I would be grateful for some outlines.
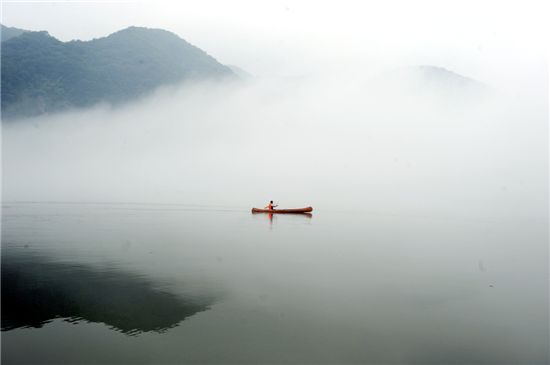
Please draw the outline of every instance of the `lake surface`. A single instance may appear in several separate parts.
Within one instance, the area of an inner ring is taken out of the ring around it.
[[[91,363],[98,364],[151,363],[345,363],[396,364],[548,364],[548,225],[545,218],[497,219],[388,214],[316,209],[311,216],[251,214],[248,208],[145,204],[58,204],[16,203],[2,206],[2,363]]]

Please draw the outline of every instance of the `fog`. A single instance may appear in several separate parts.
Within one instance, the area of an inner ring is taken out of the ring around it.
[[[286,207],[311,205],[318,209],[357,210],[398,214],[436,215],[469,218],[546,218],[548,160],[547,91],[516,89],[516,94],[504,93],[490,85],[459,86],[447,81],[434,85],[416,74],[413,68],[406,67],[374,75],[358,74],[352,77],[336,74],[296,78],[258,78],[240,82],[186,84],[157,90],[154,94],[136,102],[115,107],[105,104],[93,108],[3,123],[3,201],[113,202],[132,203],[194,204],[244,208],[263,205],[271,199]]]

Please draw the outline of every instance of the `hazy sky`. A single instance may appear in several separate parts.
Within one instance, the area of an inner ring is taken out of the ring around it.
[[[101,37],[131,25],[162,28],[172,31],[208,52],[223,63],[237,65],[258,76],[293,76],[353,70],[359,68],[366,71],[411,64],[435,64],[498,86],[506,85],[509,81],[528,83],[541,82],[541,71],[546,69],[547,48],[549,28],[546,1],[312,1],[250,1],[244,0],[222,1],[211,0],[191,1],[2,1],[2,24],[33,30],[47,30],[55,37],[65,40]]]
[[[443,195],[476,201],[495,200],[486,206],[497,211],[503,202],[517,207],[517,201],[533,206],[546,191],[547,121],[547,13],[543,2],[393,1],[362,2],[266,1],[206,1],[194,2],[3,2],[3,24],[33,30],[45,30],[62,40],[99,38],[131,25],[169,29],[225,63],[237,65],[260,77],[241,87],[165,90],[144,102],[111,112],[108,107],[45,117],[38,128],[38,121],[4,127],[4,195],[15,200],[45,199],[103,201],[159,201],[240,203],[284,196],[287,202],[313,201],[351,205],[361,193],[373,204],[379,198],[381,206],[419,206],[430,200],[439,210],[454,206]],[[380,97],[386,82],[377,86],[368,73],[411,64],[435,64],[512,92],[492,103],[471,107],[466,100],[473,95],[438,95],[446,101],[424,96],[423,84],[402,94],[393,91]],[[285,148],[264,150],[267,140]],[[282,79],[277,76],[312,76]],[[296,175],[301,177],[300,187],[296,187]]]

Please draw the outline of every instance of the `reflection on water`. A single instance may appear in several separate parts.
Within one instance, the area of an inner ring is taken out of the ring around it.
[[[274,217],[275,217],[275,221],[279,215],[277,214],[261,212],[254,212],[253,210],[252,214],[253,216],[257,216],[266,217],[270,224],[270,226],[272,226],[274,221]],[[303,217],[307,219],[311,219],[313,217],[312,213],[286,213],[282,215],[284,216],[301,217]]]
[[[546,217],[530,220],[485,220],[380,214],[375,212],[344,212],[321,210],[314,216],[251,214],[248,209],[228,210],[181,206],[98,204],[16,204],[2,207],[2,364],[147,364],[250,363],[480,364],[548,364],[548,230]]]
[[[130,336],[149,331],[162,332],[177,325],[186,318],[198,312],[207,310],[213,299],[200,296],[185,298],[155,287],[156,284],[141,276],[111,268],[98,268],[87,265],[56,262],[38,255],[9,254],[3,253],[2,258],[1,276],[2,292],[2,331],[23,327],[40,327],[56,318],[64,318],[70,322],[85,321],[103,323]]]

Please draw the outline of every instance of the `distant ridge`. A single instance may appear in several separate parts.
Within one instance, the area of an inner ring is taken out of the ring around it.
[[[422,83],[423,88],[427,86],[453,88],[459,89],[464,88],[487,88],[487,86],[479,81],[462,75],[442,67],[430,65],[418,65],[399,68],[387,71],[374,77],[372,81],[390,84],[397,82],[411,86],[420,86],[416,84]]]
[[[162,85],[176,84],[185,80],[195,80],[231,78],[238,78],[232,70],[219,62],[202,50],[190,44],[173,33],[163,30],[138,27],[130,27],[105,37],[87,41],[62,42],[51,36],[46,32],[16,32],[10,27],[11,37],[2,42],[2,105],[2,120],[34,116],[74,108],[91,106],[100,102],[119,103],[128,101],[147,94]]]
[[[418,74],[424,81],[436,83],[453,84],[456,86],[465,87],[483,87],[484,85],[480,82],[471,78],[461,75],[455,72],[449,70],[445,68],[429,65],[421,65],[412,67],[408,69]]]
[[[18,36],[29,31],[21,29],[12,27],[7,27],[3,25],[0,25],[1,39],[2,42]]]
[[[449,106],[449,103],[456,106],[460,106],[465,102],[472,102],[483,101],[495,91],[487,85],[472,78],[467,77],[442,67],[430,65],[418,65],[416,66],[403,67],[384,72],[373,77],[366,83],[365,87],[375,95],[392,97],[396,93],[403,93],[444,105]]]
[[[227,65],[234,73],[242,79],[250,79],[254,77],[253,75],[241,68],[237,66],[233,65]]]

